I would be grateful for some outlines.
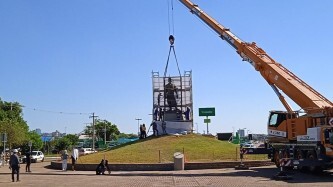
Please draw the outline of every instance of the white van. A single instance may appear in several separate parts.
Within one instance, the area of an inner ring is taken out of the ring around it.
[[[85,155],[93,153],[96,153],[98,151],[91,149],[93,148],[81,148],[80,147],[79,152],[80,157],[81,155]]]

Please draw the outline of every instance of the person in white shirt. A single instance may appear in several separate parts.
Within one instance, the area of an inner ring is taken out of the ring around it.
[[[71,156],[72,162],[72,171],[75,171],[75,165],[77,160],[79,156],[79,153],[77,148],[73,148]]]

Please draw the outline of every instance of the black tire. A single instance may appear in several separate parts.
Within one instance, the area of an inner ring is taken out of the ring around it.
[[[37,159],[38,158],[34,159],[34,162],[37,163]]]
[[[274,162],[277,168],[278,167],[279,169],[280,165],[280,157],[279,152],[275,150],[273,155],[274,161]]]
[[[44,162],[44,158],[40,161],[43,162]]]
[[[321,173],[323,171],[322,167],[318,166],[312,166],[308,167],[308,168],[311,173]],[[307,158],[308,159],[313,160],[317,159],[317,156],[314,151],[310,151],[309,153],[308,151]]]
[[[305,155],[303,151],[302,150],[298,150],[296,154],[296,157],[298,160],[306,158],[305,157]],[[308,170],[308,168],[303,166],[297,166],[297,169],[301,172],[307,172]]]

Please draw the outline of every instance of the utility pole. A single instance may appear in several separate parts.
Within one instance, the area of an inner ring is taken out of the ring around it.
[[[6,133],[1,133],[1,140],[3,143],[4,150],[3,151],[4,156],[3,161],[2,165],[3,164],[4,167],[6,160],[6,147],[7,137],[7,133],[5,132]]]
[[[139,121],[142,120],[141,118],[135,118],[137,119],[134,119],[138,121],[138,134],[140,137],[140,128]]]
[[[106,148],[106,125],[107,121],[105,119],[104,122],[105,123],[104,126],[104,144]]]
[[[92,128],[93,133],[92,136],[92,149],[95,150],[95,118],[99,117],[94,115],[96,114],[94,113],[92,113],[92,116],[88,117],[93,119]]]

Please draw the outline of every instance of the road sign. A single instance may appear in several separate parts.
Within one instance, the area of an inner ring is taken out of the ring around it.
[[[204,119],[204,123],[211,123],[211,119]]]
[[[209,107],[211,108],[199,108],[199,116],[215,116],[215,108],[213,107]]]
[[[7,143],[7,134],[6,133],[2,133],[1,136],[1,142],[5,143],[6,141]]]
[[[30,147],[30,151],[31,153],[32,141],[29,141],[28,144],[28,146]]]

